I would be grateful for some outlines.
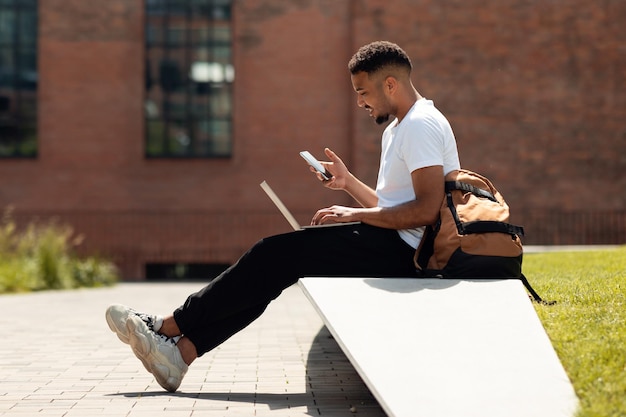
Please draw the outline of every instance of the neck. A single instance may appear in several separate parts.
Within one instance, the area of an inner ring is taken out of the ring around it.
[[[406,96],[402,98],[401,103],[398,107],[398,111],[396,115],[399,124],[401,122],[411,108],[419,99],[423,98],[415,88],[411,84],[411,88],[407,90]]]

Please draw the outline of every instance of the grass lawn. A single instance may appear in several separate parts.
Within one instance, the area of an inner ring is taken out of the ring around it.
[[[571,379],[581,404],[579,416],[590,417],[611,417],[626,416],[626,245],[615,249],[581,252],[572,252],[525,254],[523,270],[532,285],[544,299],[558,301],[554,306],[535,305],[538,314],[566,371]]]

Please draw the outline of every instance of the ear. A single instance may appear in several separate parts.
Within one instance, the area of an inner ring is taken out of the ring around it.
[[[398,86],[398,80],[394,77],[390,75],[385,78],[384,83],[384,89],[385,93],[392,94],[397,90]]]

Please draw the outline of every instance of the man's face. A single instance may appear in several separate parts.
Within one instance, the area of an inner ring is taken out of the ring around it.
[[[382,124],[388,121],[391,113],[391,107],[388,99],[384,92],[384,82],[379,75],[375,74],[371,76],[364,72],[350,75],[353,87],[357,94],[357,105],[366,109],[375,120],[376,124]]]

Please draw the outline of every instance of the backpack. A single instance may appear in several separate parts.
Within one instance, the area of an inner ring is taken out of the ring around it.
[[[423,237],[415,253],[414,261],[419,277],[491,279],[521,279],[534,300],[546,304],[531,286],[521,271],[523,254],[523,248],[520,237],[524,235],[524,228],[509,223],[509,207],[500,193],[486,177],[471,171],[460,169],[454,179],[445,182],[445,193],[438,220],[434,225],[427,226]]]

